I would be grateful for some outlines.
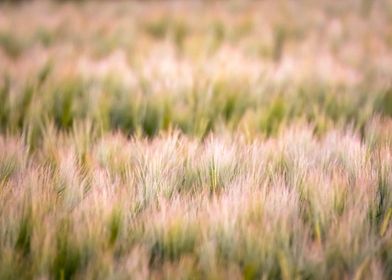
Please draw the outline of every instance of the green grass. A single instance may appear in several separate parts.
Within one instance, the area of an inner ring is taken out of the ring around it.
[[[47,3],[0,3],[0,149],[0,279],[203,279],[390,279],[392,274],[392,131],[390,42],[391,6],[385,1],[363,1],[359,4],[321,1],[310,5],[292,5],[287,2],[152,3]]]

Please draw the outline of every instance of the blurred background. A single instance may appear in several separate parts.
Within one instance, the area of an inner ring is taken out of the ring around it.
[[[359,131],[364,129],[368,120],[375,116],[391,116],[392,30],[392,1],[352,0],[347,1],[3,1],[0,5],[0,76],[1,86],[0,130],[7,131],[29,130],[32,139],[39,138],[38,126],[49,119],[62,129],[70,128],[75,120],[87,120],[100,126],[103,131],[119,129],[126,133],[153,136],[160,131],[178,129],[185,133],[202,137],[212,131],[217,132],[239,130],[249,135],[272,135],[287,125],[297,122],[312,124],[318,134],[336,126],[349,126]]]

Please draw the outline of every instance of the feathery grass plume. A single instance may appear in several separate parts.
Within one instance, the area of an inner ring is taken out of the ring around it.
[[[121,2],[51,3],[40,1],[0,4],[0,279],[222,279],[392,279],[392,148],[391,93],[392,53],[390,33],[392,19],[389,1],[335,2],[321,0],[309,5],[295,5],[287,1],[202,2]],[[364,16],[362,9],[370,6],[370,12]]]

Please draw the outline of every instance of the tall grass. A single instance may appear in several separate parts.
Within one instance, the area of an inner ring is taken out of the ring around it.
[[[0,279],[382,279],[392,279],[392,158],[391,83],[392,59],[390,34],[391,10],[388,1],[369,1],[340,3],[318,2],[311,5],[293,5],[288,2],[172,3],[52,3],[36,2],[0,5]],[[364,12],[365,7],[372,7],[371,12]]]
[[[329,278],[345,275],[350,278],[357,274],[365,278],[381,275],[389,277],[388,241],[391,237],[391,150],[386,144],[371,148],[355,134],[336,130],[316,139],[310,126],[290,129],[268,141],[254,140],[248,143],[241,135],[209,137],[206,144],[176,133],[166,134],[149,141],[139,138],[126,139],[123,135],[104,134],[102,140],[94,140],[91,130],[83,130],[84,137],[71,135],[79,132],[57,132],[54,140],[64,145],[53,151],[40,149],[26,158],[28,147],[7,136],[2,136],[1,245],[1,272],[13,275],[23,264],[26,275],[38,275],[59,278],[90,277],[101,270],[103,279],[126,268],[132,250],[144,250],[145,257],[136,261],[144,261],[147,275],[177,275],[179,269],[193,277],[211,277],[225,274],[229,267],[239,277],[249,278],[268,277],[287,277],[316,278],[321,274]],[[46,165],[55,159],[57,164]]]

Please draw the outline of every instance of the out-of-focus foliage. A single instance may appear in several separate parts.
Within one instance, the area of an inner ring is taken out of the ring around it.
[[[217,279],[392,279],[392,53],[392,7],[390,1],[349,1],[227,1],[223,2],[159,1],[63,1],[0,3],[0,279]]]

